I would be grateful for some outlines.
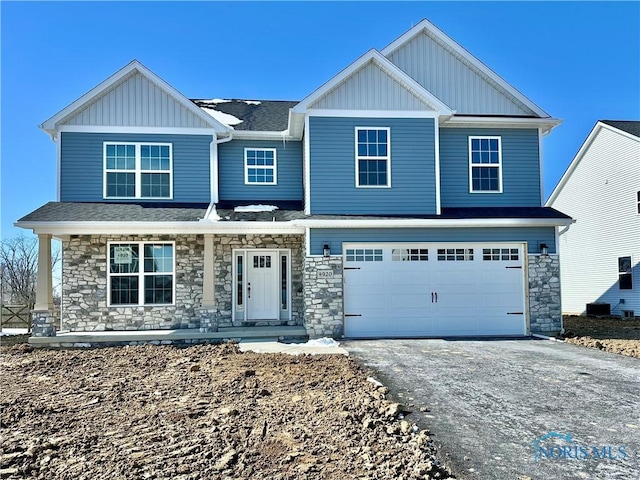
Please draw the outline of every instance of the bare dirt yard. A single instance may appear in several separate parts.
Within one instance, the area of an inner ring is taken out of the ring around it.
[[[599,349],[633,357],[640,358],[640,319],[623,319],[616,317],[599,318],[575,316],[565,316],[564,321],[565,334],[563,338],[566,342]]]
[[[1,438],[0,477],[11,479],[188,479],[443,479],[451,476],[438,462],[428,432],[414,428],[408,415],[403,421],[399,416],[404,407],[387,399],[387,389],[367,381],[367,373],[345,356],[240,353],[234,344],[193,346],[186,348],[141,346],[87,350],[33,350],[26,344],[2,347],[0,362],[0,418]]]

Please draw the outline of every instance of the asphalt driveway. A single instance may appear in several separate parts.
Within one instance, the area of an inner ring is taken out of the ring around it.
[[[431,430],[440,453],[459,478],[478,479],[640,479],[640,360],[596,350],[545,340],[362,340],[341,343],[356,361],[376,371],[376,377],[391,389],[392,394],[413,411],[407,418]],[[430,410],[422,413],[419,407],[426,407]],[[548,438],[535,441],[550,433]]]

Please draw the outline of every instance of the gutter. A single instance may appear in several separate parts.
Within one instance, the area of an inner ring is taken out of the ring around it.
[[[204,217],[199,221],[209,221],[220,220],[215,210],[215,206],[219,201],[219,190],[218,167],[218,145],[229,142],[233,139],[233,132],[230,130],[228,137],[218,140],[216,132],[214,132],[212,141],[210,144],[210,180],[211,200]]]

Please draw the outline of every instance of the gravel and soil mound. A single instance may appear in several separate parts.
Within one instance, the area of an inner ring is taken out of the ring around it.
[[[447,478],[451,476],[438,462],[428,433],[398,418],[404,407],[386,398],[388,390],[367,380],[367,375],[349,357],[240,353],[234,344],[193,346],[186,348],[142,346],[85,350],[34,350],[26,344],[3,348],[0,364],[0,427],[2,431],[0,477],[11,479],[190,479],[410,479]]]
[[[640,358],[640,319],[622,319],[618,317],[604,317],[600,318],[576,316],[568,316],[563,318],[565,333],[563,338],[566,342],[607,351],[633,357]]]

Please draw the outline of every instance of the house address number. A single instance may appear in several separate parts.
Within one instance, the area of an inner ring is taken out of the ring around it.
[[[333,278],[334,276],[334,272],[331,270],[319,270],[317,273],[317,277],[320,278]]]

